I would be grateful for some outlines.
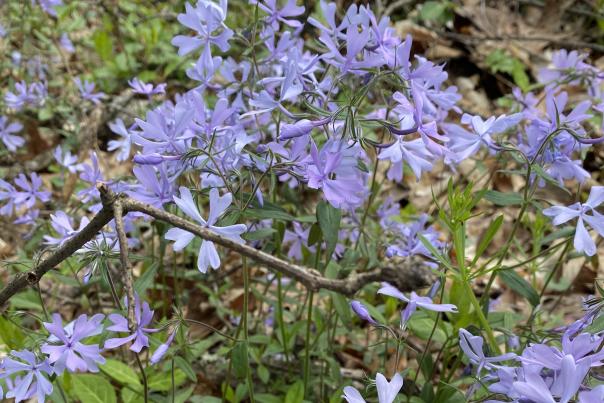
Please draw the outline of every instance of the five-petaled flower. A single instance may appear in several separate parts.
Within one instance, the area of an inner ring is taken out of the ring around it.
[[[185,187],[180,187],[180,197],[174,196],[174,200],[180,209],[188,216],[196,221],[204,227],[226,238],[239,243],[245,243],[241,236],[247,229],[246,225],[242,224],[238,224],[221,227],[215,225],[220,217],[230,205],[232,201],[232,195],[228,193],[221,197],[216,188],[211,189],[209,194],[210,204],[210,209],[207,221],[203,219],[198,210],[197,206],[189,189]],[[220,265],[220,259],[214,243],[207,240],[202,240],[197,263],[200,272],[206,273],[208,268],[218,269]],[[195,235],[179,228],[172,228],[166,233],[165,238],[169,240],[175,241],[174,248],[175,251],[180,251],[192,241]]]

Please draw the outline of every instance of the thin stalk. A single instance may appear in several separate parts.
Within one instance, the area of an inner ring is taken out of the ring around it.
[[[249,268],[247,264],[247,258],[242,256],[243,272],[244,288],[243,311],[242,315],[243,329],[244,336],[243,337],[247,347],[249,348],[248,316],[249,304],[250,281],[249,280]],[[252,377],[251,370],[248,364],[246,371],[246,377],[248,385],[248,391],[250,400],[252,403],[255,401],[254,397]]]

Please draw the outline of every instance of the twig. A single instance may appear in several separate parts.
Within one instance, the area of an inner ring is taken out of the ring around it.
[[[403,291],[408,291],[427,286],[437,277],[423,265],[420,258],[391,260],[384,266],[365,272],[351,275],[344,279],[329,279],[313,269],[293,264],[247,245],[241,244],[175,215],[128,197],[124,194],[116,195],[104,184],[99,184],[99,189],[103,206],[86,227],[69,239],[31,270],[16,275],[0,293],[0,306],[2,306],[15,294],[28,286],[37,284],[44,275],[73,254],[95,236],[115,216],[114,207],[116,203],[120,206],[122,215],[132,212],[140,212],[184,230],[238,253],[299,282],[311,291],[330,290],[350,297],[367,284],[378,281],[387,281]]]
[[[123,282],[128,300],[127,306],[128,314],[128,321],[131,328],[136,325],[135,313],[134,308],[135,304],[132,271],[133,271],[131,263],[128,257],[128,244],[123,221],[123,210],[121,202],[119,198],[113,202],[113,209],[116,231],[118,237],[120,252],[120,258],[122,269]]]

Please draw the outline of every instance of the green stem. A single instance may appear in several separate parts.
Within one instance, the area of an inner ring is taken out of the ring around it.
[[[492,329],[489,324],[487,319],[468,281],[463,281],[466,291],[475,310],[478,316],[479,321],[481,325],[484,329],[487,335],[487,340],[492,350],[497,354],[501,354],[499,347],[496,340]]]
[[[309,298],[307,316],[306,336],[305,338],[306,342],[306,346],[304,366],[304,387],[305,395],[307,394],[310,378],[310,344],[309,346],[311,328],[312,322],[312,316],[313,304],[314,292],[309,291]]]
[[[244,340],[249,349],[248,319],[249,301],[249,292],[250,288],[249,279],[249,268],[247,264],[247,258],[242,256],[243,270],[244,292],[243,307],[242,320],[243,324]],[[248,385],[249,397],[252,403],[255,401],[254,397],[252,377],[250,366],[248,365],[246,372],[246,377]]]

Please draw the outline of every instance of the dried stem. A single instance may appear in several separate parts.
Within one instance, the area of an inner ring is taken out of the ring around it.
[[[128,322],[131,329],[136,325],[134,306],[134,292],[132,271],[133,271],[131,263],[128,257],[128,244],[123,219],[123,208],[121,202],[121,197],[113,201],[113,210],[116,230],[118,238],[120,251],[120,258],[122,269],[123,282],[128,300],[127,306],[128,312]]]
[[[99,184],[99,189],[103,206],[86,227],[69,239],[32,269],[26,272],[17,274],[0,293],[0,306],[4,305],[15,294],[28,286],[37,284],[44,275],[73,254],[90,240],[107,224],[114,218],[123,216],[129,212],[140,212],[189,232],[249,258],[273,271],[298,281],[310,291],[316,292],[322,289],[333,291],[350,297],[367,284],[377,281],[386,281],[394,285],[402,291],[408,291],[423,287],[434,281],[435,275],[422,264],[419,258],[391,260],[381,267],[368,271],[351,275],[344,279],[336,279],[326,278],[314,269],[293,264],[247,245],[238,243],[180,217],[129,197],[123,194],[115,195],[105,184]],[[134,292],[129,288],[132,280],[130,265],[127,254],[127,244],[123,228],[123,220],[117,219],[116,224],[120,245],[122,264],[125,272],[124,281],[127,293]]]

